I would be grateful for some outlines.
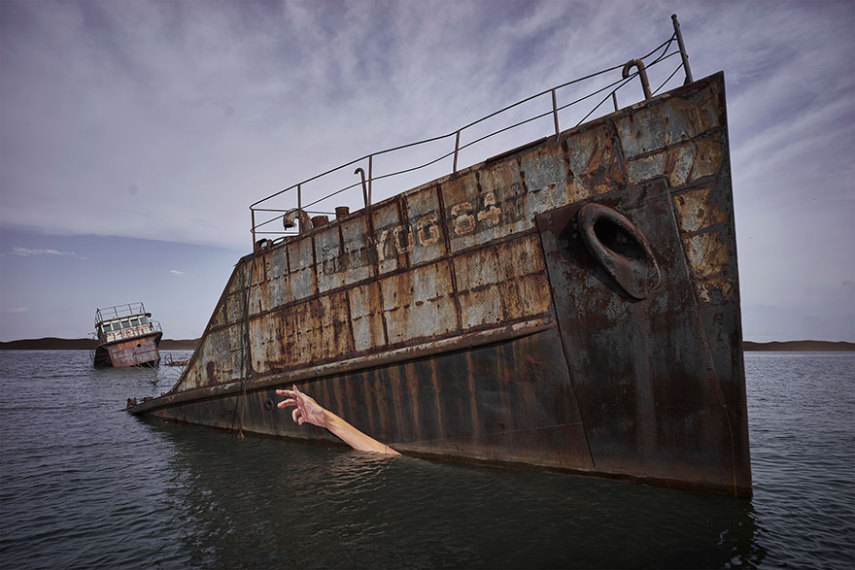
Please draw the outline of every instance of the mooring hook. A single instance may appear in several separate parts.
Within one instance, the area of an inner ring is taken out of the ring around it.
[[[628,78],[630,74],[630,70],[634,67],[636,67],[640,76],[645,99],[649,99],[652,97],[646,72],[645,66],[642,60],[638,59],[634,59],[627,62],[624,66],[622,72],[622,78]]]
[[[369,206],[368,192],[367,189],[366,178],[364,169],[360,167],[355,169],[354,174],[361,174],[361,180],[364,200],[366,208]]]
[[[612,279],[631,297],[637,300],[642,300],[650,296],[661,283],[662,274],[651,247],[644,233],[628,218],[612,208],[602,204],[592,202],[582,206],[578,212],[576,221],[584,244],[593,257]]]

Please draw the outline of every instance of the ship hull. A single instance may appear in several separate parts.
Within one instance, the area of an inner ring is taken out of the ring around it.
[[[158,331],[152,333],[102,344],[96,347],[93,360],[96,368],[121,367],[153,367],[158,365],[160,361],[159,344],[163,333]]]
[[[740,419],[721,416],[717,399],[670,414],[650,415],[653,411],[636,402],[629,410],[616,398],[605,398],[602,389],[577,391],[568,372],[558,328],[552,323],[538,323],[512,338],[430,354],[348,372],[305,371],[290,380],[361,429],[407,455],[487,465],[556,471],[630,480],[674,488],[745,496],[751,493],[734,477],[747,467],[734,464],[734,455],[719,456],[718,450],[732,445],[725,423]],[[154,419],[207,426],[236,432],[331,445],[342,443],[320,427],[294,424],[289,413],[277,409],[275,390],[288,384],[269,380],[200,390],[182,397],[150,400],[138,405],[136,411]],[[660,440],[656,432],[682,432],[681,436]],[[606,405],[610,408],[597,416],[585,417],[590,411]],[[682,428],[683,423],[695,426],[689,433]]]
[[[365,432],[405,453],[450,460],[555,470],[648,482],[664,486],[750,497],[751,485],[738,287],[723,79],[721,73],[547,139],[541,140],[397,196],[331,224],[255,252],[238,262],[198,347],[178,383],[168,394],[128,406],[136,414],[247,433],[336,444],[331,434],[311,426],[297,426],[276,405],[275,389],[294,384]]]

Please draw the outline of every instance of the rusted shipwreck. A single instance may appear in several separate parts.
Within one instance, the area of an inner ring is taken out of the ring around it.
[[[159,344],[163,335],[159,323],[151,320],[151,314],[146,311],[142,302],[128,304],[96,309],[94,336],[97,340],[97,346],[92,352],[93,365],[98,368],[113,367],[154,367],[160,363]]]
[[[721,73],[693,82],[681,44],[686,84],[661,95],[651,95],[644,75],[645,100],[561,132],[555,89],[543,92],[551,100],[555,134],[458,171],[459,130],[451,134],[455,144],[452,173],[379,202],[371,203],[371,154],[362,188],[365,207],[353,213],[341,208],[335,221],[308,220],[299,184],[274,196],[295,195],[299,209],[285,213],[262,201],[252,206],[254,251],[238,262],[196,350],[178,383],[165,395],[129,406],[130,413],[254,434],[333,443],[333,436],[313,426],[295,426],[289,414],[277,412],[275,388],[295,384],[366,432],[408,455],[621,478],[659,485],[748,497],[752,494],[724,80]],[[254,223],[262,211],[302,222],[296,235],[257,240],[265,223]],[[624,66],[622,82],[603,98],[645,71],[642,60]]]

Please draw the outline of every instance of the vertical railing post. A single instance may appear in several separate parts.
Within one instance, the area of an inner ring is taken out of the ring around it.
[[[457,170],[458,160],[459,148],[460,134],[460,130],[456,131],[455,146],[453,164],[453,173],[456,174]]]
[[[251,230],[252,236],[252,240],[253,252],[255,247],[256,241],[256,231],[255,214],[255,210],[252,208],[250,208],[251,212],[251,219],[252,225]]]
[[[672,14],[672,20],[675,33],[679,48],[686,77],[684,84],[688,84],[693,82],[693,79],[688,59],[688,57],[683,40],[678,20],[676,14]]]
[[[372,202],[372,189],[373,167],[373,155],[369,154],[368,173],[368,185],[367,183],[368,191],[367,189],[368,202],[367,206],[370,206]]]
[[[299,229],[299,235],[302,235],[304,230],[303,225],[303,220],[307,217],[303,215],[302,211],[301,188],[301,184],[297,184],[297,203],[298,219],[300,224]]]
[[[551,91],[552,99],[552,103],[554,123],[556,138],[560,133],[557,106],[556,90],[554,87]]]

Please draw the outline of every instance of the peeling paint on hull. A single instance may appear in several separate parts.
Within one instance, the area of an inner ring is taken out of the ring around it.
[[[405,453],[463,461],[568,471],[748,497],[751,487],[738,289],[723,76],[719,74],[471,167],[244,257],[237,265],[199,345],[179,382],[166,395],[129,406],[131,413],[255,434],[334,443],[334,437],[312,426],[297,426],[275,408],[275,388],[294,383],[365,432]]]
[[[155,367],[161,362],[158,347],[163,333],[159,331],[127,339],[101,344],[95,350],[93,359],[95,367],[101,368],[106,367],[127,367],[142,366]]]

